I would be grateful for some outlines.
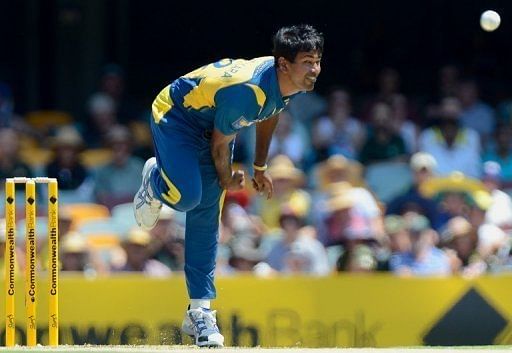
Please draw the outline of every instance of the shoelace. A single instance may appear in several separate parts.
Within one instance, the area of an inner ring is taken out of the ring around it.
[[[196,312],[189,315],[191,320],[194,325],[195,330],[198,336],[201,336],[202,332],[209,329],[218,332],[218,328],[216,324],[215,311],[210,312],[212,313],[206,313],[202,312],[200,313]]]
[[[138,193],[138,199],[141,201],[135,206],[138,208],[145,204],[149,204],[151,207],[151,211],[156,212],[162,207],[161,203],[153,198],[149,192],[149,179],[145,179],[144,182],[144,186],[141,191],[141,192]]]

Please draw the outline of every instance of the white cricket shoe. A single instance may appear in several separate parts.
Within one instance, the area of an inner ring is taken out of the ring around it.
[[[156,165],[156,158],[152,157],[146,161],[142,173],[142,184],[135,195],[133,203],[134,214],[137,224],[143,229],[150,230],[154,227],[158,220],[162,206],[162,202],[155,198],[150,181],[150,176],[152,171]]]
[[[220,334],[216,321],[216,312],[209,309],[201,308],[197,309],[188,309],[182,324],[182,331],[195,339],[195,344],[200,347],[224,347],[224,338],[222,334]]]

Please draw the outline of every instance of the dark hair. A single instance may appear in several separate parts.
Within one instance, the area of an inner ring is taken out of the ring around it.
[[[287,27],[280,28],[273,38],[273,54],[277,63],[278,57],[283,57],[293,63],[299,52],[307,52],[316,50],[321,54],[323,51],[324,40],[323,35],[310,25],[301,24]]]

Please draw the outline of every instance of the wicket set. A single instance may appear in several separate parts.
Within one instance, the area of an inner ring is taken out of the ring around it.
[[[5,311],[6,317],[5,346],[10,347],[15,346],[15,326],[16,322],[15,315],[16,273],[16,215],[15,184],[25,184],[25,220],[26,224],[25,235],[26,248],[25,281],[25,297],[27,346],[35,346],[37,342],[37,324],[36,320],[37,296],[37,288],[36,281],[37,277],[36,248],[36,184],[48,184],[48,254],[49,258],[48,269],[48,299],[49,345],[57,346],[59,341],[58,332],[59,327],[58,304],[58,274],[59,270],[58,247],[58,186],[56,178],[39,177],[33,178],[15,177],[6,179],[5,188],[5,209],[6,231],[5,260]]]

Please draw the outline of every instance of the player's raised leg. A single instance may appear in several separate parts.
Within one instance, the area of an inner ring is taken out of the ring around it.
[[[185,212],[197,206],[201,199],[201,180],[197,150],[190,147],[192,144],[188,140],[193,139],[174,129],[152,123],[152,129],[156,156],[147,160],[142,173],[142,184],[134,199],[134,214],[138,225],[148,230],[153,228],[158,220],[162,202],[176,210]]]

